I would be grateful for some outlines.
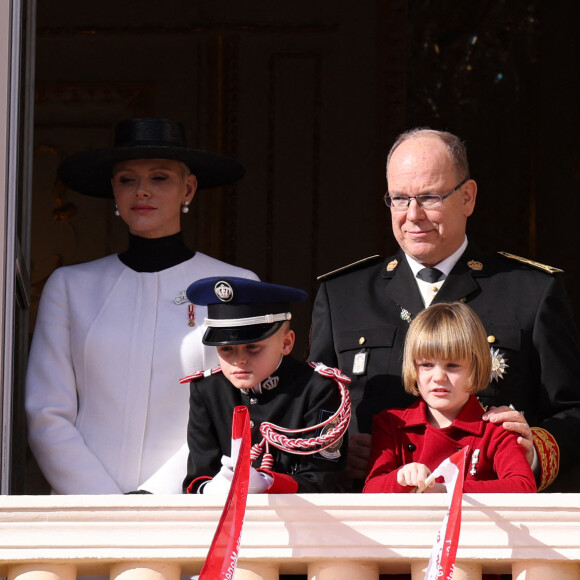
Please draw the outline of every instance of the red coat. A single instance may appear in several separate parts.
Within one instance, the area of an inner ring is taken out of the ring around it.
[[[517,443],[517,435],[504,429],[500,426],[482,420],[483,409],[473,394],[451,425],[442,429],[436,429],[427,422],[426,405],[422,398],[405,410],[382,411],[374,417],[370,463],[371,467],[363,491],[372,493],[385,492],[409,493],[415,489],[410,486],[402,486],[397,483],[397,469],[408,463],[416,462],[424,464],[433,471],[443,460],[462,447],[469,446],[466,462],[464,492],[469,493],[487,492],[491,493],[518,492],[535,492],[537,488],[533,474],[525,456],[525,449]],[[470,473],[473,455],[476,449],[480,450],[474,474]]]

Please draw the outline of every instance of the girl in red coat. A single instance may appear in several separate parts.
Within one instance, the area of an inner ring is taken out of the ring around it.
[[[403,366],[403,382],[406,391],[421,397],[407,409],[383,411],[374,417],[370,463],[371,467],[363,492],[395,492],[406,493],[415,491],[436,492],[446,491],[443,483],[433,483],[425,489],[425,480],[442,461],[461,448],[468,446],[464,487],[465,493],[486,492],[536,492],[536,484],[523,447],[517,443],[517,435],[506,430],[502,426],[481,420],[484,410],[474,395],[489,386],[491,370],[491,358],[485,330],[474,311],[462,302],[435,304],[422,311],[411,324],[405,343]]]

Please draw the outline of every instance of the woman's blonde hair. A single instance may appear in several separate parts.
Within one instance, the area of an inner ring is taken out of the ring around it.
[[[489,384],[491,372],[491,357],[486,332],[479,318],[469,306],[459,302],[435,304],[425,309],[412,321],[405,342],[403,361],[403,379],[405,391],[418,396],[416,361],[433,359],[450,360],[466,363],[470,368],[468,384],[470,393],[476,393],[486,388]]]

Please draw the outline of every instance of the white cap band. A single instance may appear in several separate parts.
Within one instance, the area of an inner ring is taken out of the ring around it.
[[[244,318],[228,319],[215,319],[205,318],[205,324],[209,327],[215,328],[247,326],[261,324],[269,324],[280,321],[291,320],[292,316],[289,312],[287,313],[271,314],[260,316]]]

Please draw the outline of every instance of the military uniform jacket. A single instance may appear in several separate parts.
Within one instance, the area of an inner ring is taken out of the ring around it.
[[[237,406],[244,405],[249,409],[253,445],[263,440],[259,428],[264,420],[281,427],[295,429],[318,425],[336,412],[340,404],[340,392],[335,382],[319,375],[307,364],[285,356],[277,370],[262,385],[262,394],[257,394],[234,387],[221,372],[201,379],[192,381],[190,385],[190,413],[188,429],[189,458],[184,490],[194,494],[203,480],[197,479],[216,476],[221,467],[221,456],[231,454],[231,430],[233,409]],[[276,483],[276,473],[290,476],[296,483],[293,489],[280,489],[280,491],[292,491],[303,493],[337,491],[338,471],[345,467],[346,437],[335,459],[325,452],[308,455],[297,455],[269,446],[275,461],[271,472]],[[299,437],[313,437],[321,434],[314,431],[299,435]],[[262,455],[251,465],[259,469]],[[267,385],[278,384],[268,390]]]
[[[498,375],[478,397],[484,405],[512,405],[519,410],[523,410],[530,425],[543,427],[555,440],[542,431],[537,431],[546,445],[536,443],[543,474],[556,477],[559,447],[561,467],[568,468],[580,462],[580,447],[576,442],[576,434],[580,432],[580,353],[570,307],[560,275],[547,273],[537,268],[498,254],[484,254],[470,243],[441,287],[432,303],[463,300],[479,315],[490,338],[491,346],[499,352],[498,361],[503,368],[503,376]],[[359,431],[370,433],[373,415],[380,410],[407,407],[413,399],[403,391],[401,376],[403,346],[410,320],[424,307],[420,293],[405,256],[401,253],[386,259],[376,258],[323,279],[313,309],[312,334],[310,358],[338,368],[352,378],[351,391]],[[365,352],[366,358],[361,374],[353,374],[355,355]]]
[[[404,465],[415,462],[424,464],[432,471],[445,459],[465,446],[469,447],[466,459],[463,490],[467,493],[477,493],[481,492],[498,493],[510,492],[519,493],[536,491],[536,484],[530,467],[525,457],[525,450],[517,442],[517,436],[497,425],[482,421],[483,409],[473,394],[457,417],[449,427],[438,429],[429,424],[426,416],[427,406],[421,398],[405,410],[384,411],[374,416],[373,436],[370,469],[363,492],[399,492],[408,493],[415,490],[410,486],[402,486],[397,483],[397,470]]]

